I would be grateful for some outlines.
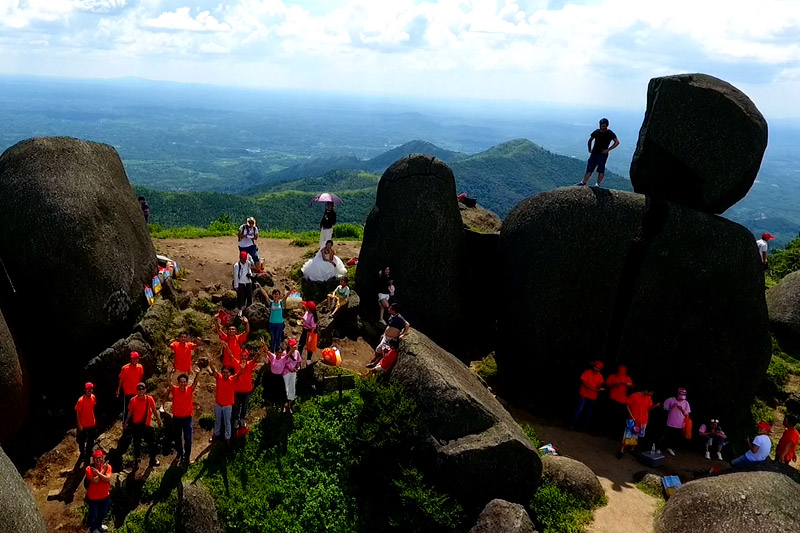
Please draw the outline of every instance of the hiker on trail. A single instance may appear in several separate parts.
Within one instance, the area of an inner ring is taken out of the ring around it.
[[[77,401],[75,406],[76,418],[76,439],[79,449],[79,460],[88,465],[96,436],[97,438],[95,413],[96,399],[93,393],[94,385],[90,382],[85,383],[85,392]]]
[[[716,450],[716,456],[718,460],[723,460],[721,452],[723,448],[727,443],[727,436],[719,424],[719,419],[711,419],[708,424],[702,424],[699,429],[698,435],[704,441],[705,447],[704,457],[711,460],[710,449],[713,446]]]
[[[587,144],[590,155],[587,165],[586,173],[582,181],[576,184],[579,186],[585,186],[591,178],[592,175],[596,168],[598,173],[597,182],[597,186],[600,187],[605,175],[605,166],[610,152],[619,146],[619,142],[617,137],[612,130],[608,129],[609,123],[608,119],[602,118],[599,122],[599,128],[595,130],[591,133]]]
[[[619,365],[616,372],[608,376],[605,381],[605,386],[608,391],[610,402],[612,409],[612,416],[614,421],[623,420],[627,420],[629,415],[627,402],[629,389],[633,387],[633,383],[627,372],[627,367],[624,365]]]
[[[299,341],[299,350],[302,355],[304,349],[307,349],[307,364],[312,363],[313,353],[316,351],[319,331],[319,319],[316,308],[316,303],[313,301],[303,301],[302,305],[305,310],[302,320],[302,332]]]
[[[381,374],[388,375],[391,371],[396,363],[398,356],[399,340],[395,339],[390,339],[381,349],[381,357],[375,364],[371,363],[366,366],[371,369],[370,370],[369,374]]]
[[[252,274],[253,260],[249,257],[247,252],[242,251],[237,262],[233,265],[233,287],[237,295],[237,316],[241,317],[244,310],[253,303],[252,280]]]
[[[687,422],[691,409],[687,397],[687,392],[685,388],[679,388],[675,397],[671,397],[664,402],[663,408],[668,412],[665,432],[662,441],[666,447],[666,452],[672,456],[677,455],[674,451],[677,446],[684,438],[684,426]]]
[[[762,238],[756,241],[756,242],[763,268],[766,270],[767,268],[768,254],[768,241],[775,239],[775,237],[769,233],[763,233]]]
[[[330,311],[330,316],[333,317],[348,305],[348,301],[351,291],[348,285],[349,281],[348,277],[346,276],[341,278],[339,286],[334,291],[328,295],[327,306]]]
[[[172,408],[172,419],[173,439],[176,446],[177,458],[183,462],[188,464],[191,458],[193,431],[194,400],[193,396],[200,373],[195,373],[192,383],[188,386],[189,376],[185,373],[181,373],[177,379],[178,386],[172,384],[173,369],[170,373],[165,398],[168,400],[171,393],[173,399]]]
[[[388,324],[387,324],[380,342],[375,349],[375,354],[372,360],[367,366],[367,368],[374,368],[384,356],[384,350],[391,347],[390,345],[391,341],[395,341],[399,344],[399,340],[407,335],[410,329],[410,324],[399,312],[399,308],[398,304],[394,303],[389,306],[389,312],[390,316]]]
[[[137,393],[137,385],[143,380],[144,370],[143,366],[139,363],[140,357],[138,352],[132,351],[130,355],[131,362],[123,366],[120,373],[118,387],[116,394],[118,398],[123,394],[123,424],[127,418],[128,413],[127,411],[130,401]]]
[[[139,383],[136,388],[138,394],[131,399],[128,408],[128,414],[123,427],[124,433],[130,432],[133,441],[135,465],[134,469],[138,468],[141,455],[141,441],[146,442],[150,459],[150,466],[159,466],[160,463],[157,458],[157,452],[154,429],[152,427],[152,417],[155,416],[159,428],[163,427],[159,411],[157,410],[153,396],[146,394],[146,387],[144,383]]]
[[[144,196],[138,196],[137,200],[140,205],[146,224],[148,223],[151,208],[147,202]]]
[[[287,389],[284,377],[284,372],[287,364],[290,360],[285,349],[275,353],[267,350],[267,360],[269,367],[269,372],[264,372],[263,383],[263,389],[264,399],[268,407],[273,406],[279,410],[284,409],[287,403]],[[286,344],[293,351],[295,339],[289,339]]]
[[[302,356],[300,352],[297,348],[298,343],[296,339],[292,338],[287,341],[287,351],[286,360],[283,372],[283,378],[285,387],[286,401],[283,411],[289,413],[293,413],[293,406],[296,399],[296,386],[297,372],[302,364]]]
[[[247,426],[247,417],[250,397],[254,388],[253,372],[258,370],[259,366],[258,360],[260,356],[252,358],[249,350],[243,349],[241,353],[241,368],[238,372],[238,377],[234,383],[234,402],[231,417],[231,423],[234,430],[239,428]]]
[[[222,342],[226,344],[229,350],[223,350],[222,355],[222,366],[227,366],[237,369],[241,356],[242,345],[246,342],[250,331],[250,326],[249,321],[246,317],[242,317],[242,321],[245,325],[245,332],[239,335],[235,325],[228,325],[226,334],[222,332],[221,326],[218,320],[214,322],[215,328],[219,338]]]
[[[182,331],[179,335],[178,340],[172,342],[169,346],[174,354],[174,358],[172,370],[183,373],[191,374],[193,369],[192,360],[192,352],[203,342],[202,338],[197,337],[197,344],[188,341],[188,332]]]
[[[286,302],[289,292],[282,300],[280,290],[274,289],[271,294],[271,298],[269,306],[270,311],[269,322],[269,331],[271,340],[270,347],[270,351],[277,352],[282,344],[285,327],[284,316],[284,311],[286,308]]]
[[[625,429],[621,446],[615,457],[619,459],[623,458],[625,449],[630,447],[635,448],[639,443],[639,439],[645,437],[647,427],[649,420],[649,411],[661,407],[660,403],[653,404],[652,399],[653,391],[645,388],[628,396],[626,404],[627,410],[627,417]]]
[[[333,227],[337,221],[337,215],[334,209],[334,202],[327,202],[325,211],[320,222],[320,242],[319,249],[323,248],[326,242],[332,239],[333,233]]]
[[[378,298],[380,309],[380,313],[379,322],[385,325],[384,314],[389,309],[390,301],[394,301],[395,293],[394,280],[393,280],[390,267],[387,266],[379,272],[379,289]]]
[[[235,384],[238,378],[238,374],[234,374],[231,367],[223,366],[219,373],[211,363],[208,369],[210,375],[214,377],[216,381],[214,413],[215,417],[214,433],[209,442],[217,441],[224,433],[224,438],[227,444],[230,445],[231,433],[231,421],[233,406],[235,399]]]
[[[776,455],[775,460],[782,463],[788,464],[796,459],[796,449],[800,440],[800,434],[796,428],[797,418],[791,414],[786,414],[783,421],[783,425],[785,429],[776,449]]]
[[[246,223],[240,226],[238,232],[238,245],[240,253],[245,252],[251,256],[257,271],[261,271],[261,263],[256,242],[258,240],[259,232],[256,221],[253,217],[249,217],[246,221]]]
[[[88,484],[86,491],[88,505],[87,524],[91,533],[95,533],[107,530],[103,524],[110,506],[110,489],[113,478],[113,473],[111,465],[105,462],[105,453],[98,449],[92,455],[92,464],[86,467],[85,474]]]
[[[751,443],[749,438],[745,439],[748,449],[745,454],[736,458],[730,463],[733,468],[741,466],[745,466],[749,464],[762,462],[768,458],[770,453],[772,444],[768,434],[770,433],[771,429],[770,425],[763,421],[761,421],[756,425],[757,435]]]
[[[604,390],[603,386],[604,380],[601,372],[604,366],[603,361],[594,361],[590,363],[590,368],[586,370],[580,375],[579,400],[571,421],[570,429],[574,429],[577,426],[582,414],[585,426],[589,424],[594,406],[598,396],[598,392]]]

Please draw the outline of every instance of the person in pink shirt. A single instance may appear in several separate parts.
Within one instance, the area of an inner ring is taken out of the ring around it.
[[[287,363],[289,359],[285,350],[277,354],[270,352],[267,348],[267,363],[269,366],[269,371],[264,372],[263,390],[264,399],[268,407],[272,405],[279,409],[283,408],[287,402],[286,393],[286,388],[283,375]]]
[[[293,405],[296,398],[296,384],[297,372],[302,363],[302,356],[300,352],[297,348],[298,343],[296,339],[292,338],[287,341],[288,352],[286,356],[286,360],[283,373],[283,378],[285,387],[286,401],[284,408],[284,412],[293,413]]]
[[[664,410],[668,411],[667,417],[666,428],[662,441],[666,447],[666,452],[672,456],[676,455],[674,450],[680,442],[684,439],[683,432],[684,424],[691,411],[689,403],[687,400],[687,392],[685,388],[679,388],[675,397],[671,397],[665,401],[663,406]]]

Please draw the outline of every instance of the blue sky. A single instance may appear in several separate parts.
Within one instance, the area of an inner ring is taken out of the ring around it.
[[[649,78],[681,72],[703,72],[721,77],[745,91],[768,117],[800,117],[800,0],[673,0],[669,3],[643,0],[499,0],[495,1],[345,0],[0,0],[0,73],[91,78],[138,77],[191,83],[397,95],[414,99],[428,97],[526,100],[547,103],[635,109],[643,107]]]

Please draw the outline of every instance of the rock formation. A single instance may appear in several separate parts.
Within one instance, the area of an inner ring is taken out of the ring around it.
[[[647,109],[630,170],[631,181],[636,192],[676,202],[707,212],[721,213],[745,196],[756,178],[767,143],[767,124],[760,112],[746,95],[728,83],[705,74],[683,74],[652,79],[648,85]]]
[[[215,503],[211,495],[204,486],[200,484],[184,482],[181,488],[177,512],[177,522],[178,530],[187,533],[222,533],[223,529],[218,517]]]
[[[30,492],[14,466],[2,450],[0,448],[0,531],[4,532],[25,533],[45,533],[45,524]]]
[[[25,387],[23,371],[16,349],[15,345],[2,313],[0,311],[0,409],[4,414],[3,422],[0,426],[0,444],[7,442],[17,431],[21,425],[27,413],[28,399],[28,392]]]
[[[546,455],[542,457],[543,477],[547,479],[557,487],[572,494],[587,504],[596,505],[600,503],[605,495],[604,489],[594,472],[586,465],[576,460],[563,456]]]
[[[468,533],[536,533],[532,522],[526,510],[522,505],[511,503],[500,499],[496,499],[489,502],[481,513],[476,524]]]
[[[800,270],[787,275],[774,287],[767,291],[766,298],[771,328],[785,350],[793,352],[800,352]]]

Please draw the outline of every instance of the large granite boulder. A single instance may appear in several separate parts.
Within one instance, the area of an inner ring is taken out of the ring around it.
[[[667,503],[663,511],[656,520],[655,533],[725,533],[736,532],[759,533],[787,533],[800,531],[800,485],[782,474],[770,472],[746,472],[706,478],[688,483],[676,491]]]
[[[0,531],[4,532],[25,533],[46,533],[44,521],[29,490],[13,464],[0,448]]]
[[[390,379],[400,382],[417,402],[424,426],[428,434],[428,456],[437,485],[456,497],[468,511],[477,515],[490,500],[497,498],[527,505],[540,481],[542,466],[538,454],[520,428],[509,414],[464,364],[419,332],[413,330],[401,341],[397,362]]]
[[[785,276],[778,284],[766,292],[766,299],[770,323],[773,332],[780,342],[782,348],[793,353],[800,352],[800,271],[796,271]]]
[[[451,169],[444,163],[430,156],[414,155],[399,160],[387,169],[379,181],[375,205],[367,218],[355,282],[362,300],[361,315],[368,320],[376,320],[378,313],[378,272],[387,266],[391,267],[402,315],[416,328],[448,348],[453,349],[465,331],[462,318],[462,292],[466,285],[464,232],[456,197],[455,181]]]
[[[109,145],[60,137],[29,139],[13,146],[0,155],[0,212],[5,215],[0,230],[0,253],[13,286],[13,291],[4,276],[0,279],[0,303],[22,356],[47,368],[60,367],[63,371],[32,373],[31,385],[38,391],[47,391],[49,397],[59,397],[58,388],[69,382],[89,359],[115,340],[128,334],[136,321],[148,307],[142,289],[157,271],[155,252],[141,211],[117,152]],[[58,349],[41,349],[43,321],[49,339],[57,339]]]
[[[532,522],[526,510],[522,505],[508,502],[500,499],[496,499],[489,502],[481,513],[476,524],[470,529],[469,533],[536,533]]]
[[[754,183],[767,145],[767,124],[760,112],[747,96],[729,83],[704,74],[682,74],[651,79],[648,88],[647,109],[630,169],[631,182],[636,192],[680,203],[706,212],[721,213],[743,198]]]
[[[184,482],[181,487],[176,519],[178,530],[187,533],[222,533],[223,529],[218,516],[216,507],[213,497],[202,484]]]
[[[543,477],[548,479],[551,483],[559,488],[572,494],[587,504],[596,505],[600,503],[605,495],[604,489],[596,475],[588,466],[576,460],[563,456],[546,455],[542,457]]]
[[[4,419],[0,427],[0,444],[8,442],[20,427],[27,413],[28,401],[28,392],[25,386],[22,366],[13,340],[2,313],[0,311],[0,411],[4,413]]]
[[[746,412],[770,359],[770,341],[761,265],[750,231],[730,221],[675,204],[621,191],[573,187],[546,192],[521,202],[504,221],[500,243],[506,306],[514,317],[499,322],[497,362],[504,393],[552,415],[566,415],[576,402],[579,376],[591,360],[601,359],[609,369],[621,363],[626,364],[635,384],[654,386],[658,397],[671,396],[679,385],[688,389],[693,408],[699,418],[724,411],[731,425]],[[554,406],[564,406],[560,414]]]

